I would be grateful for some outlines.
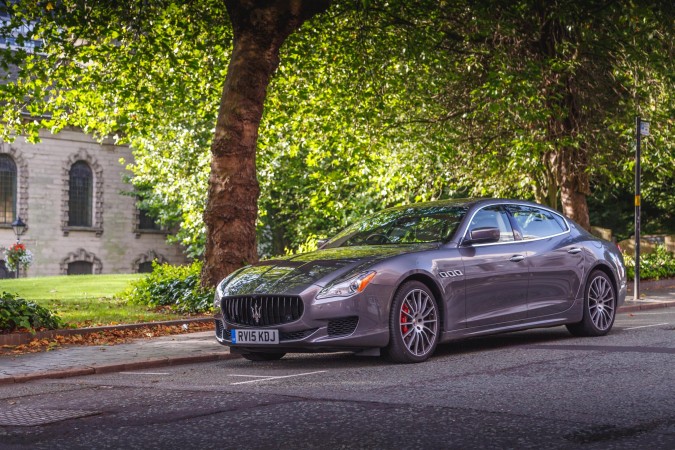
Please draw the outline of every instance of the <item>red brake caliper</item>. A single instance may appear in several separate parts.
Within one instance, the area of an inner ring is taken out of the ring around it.
[[[410,313],[409,307],[405,304],[403,304],[401,310],[402,312],[400,318],[401,328],[403,333],[407,333],[409,329],[408,325],[403,324],[408,321],[407,318],[406,314]]]

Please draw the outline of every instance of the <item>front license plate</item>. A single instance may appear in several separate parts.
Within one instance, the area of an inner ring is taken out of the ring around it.
[[[279,344],[279,337],[278,330],[246,329],[235,329],[231,331],[231,340],[232,344]]]

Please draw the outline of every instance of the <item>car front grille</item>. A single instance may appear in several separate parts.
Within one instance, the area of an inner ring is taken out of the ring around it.
[[[349,317],[341,319],[333,320],[328,322],[327,330],[327,334],[332,337],[341,336],[346,336],[352,334],[355,330],[358,324],[358,317]]]
[[[296,296],[278,296],[256,295],[254,296],[248,296],[226,297],[222,299],[222,308],[224,319],[230,323],[234,324],[254,327],[261,326],[273,326],[292,322],[299,319],[302,315],[304,310],[304,306],[301,298]]]

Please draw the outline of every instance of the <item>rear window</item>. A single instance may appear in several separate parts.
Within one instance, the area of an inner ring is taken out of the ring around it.
[[[549,237],[555,235],[565,232],[568,228],[563,218],[556,214],[544,209],[533,207],[517,205],[510,205],[506,208],[511,214],[522,233],[522,239],[525,240]]]

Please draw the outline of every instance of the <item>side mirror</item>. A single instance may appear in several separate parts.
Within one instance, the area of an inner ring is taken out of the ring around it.
[[[467,244],[471,244],[488,243],[498,242],[500,238],[500,232],[499,228],[493,227],[476,228],[470,232],[470,239],[466,239],[463,243]]]
[[[317,242],[317,249],[321,249],[328,241],[330,239],[325,238],[323,239],[319,239]]]

